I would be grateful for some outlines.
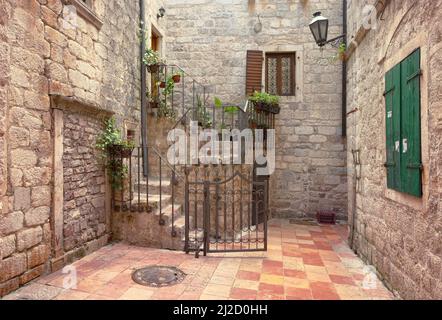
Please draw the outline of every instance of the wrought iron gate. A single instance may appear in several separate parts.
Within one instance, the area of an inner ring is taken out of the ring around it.
[[[267,251],[268,191],[268,179],[255,181],[252,166],[240,165],[230,165],[228,166],[195,166],[186,170],[185,202],[185,217],[186,221],[185,236],[185,253],[195,252],[198,257],[200,250],[206,255],[211,252],[233,252],[256,251]]]

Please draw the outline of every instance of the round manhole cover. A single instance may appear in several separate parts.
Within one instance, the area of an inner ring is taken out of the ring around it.
[[[179,283],[183,281],[186,275],[183,271],[175,267],[169,266],[150,266],[143,268],[139,269],[133,272],[132,277],[133,281],[141,285],[153,287],[159,287],[172,286]]]

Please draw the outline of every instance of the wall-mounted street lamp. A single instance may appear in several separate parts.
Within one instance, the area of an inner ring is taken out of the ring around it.
[[[328,44],[330,44],[335,47],[339,47],[343,46],[346,50],[347,18],[347,0],[343,0],[343,34],[339,36],[332,39],[328,40],[328,35],[329,21],[326,17],[322,16],[321,12],[317,12],[313,14],[313,19],[309,25],[310,29],[317,44],[321,48]],[[342,66],[342,135],[346,137],[347,125],[347,68],[346,59],[343,59]]]
[[[328,18],[322,16],[321,12],[317,12],[313,14],[313,19],[309,25],[311,31],[318,46],[322,47],[330,43],[335,43],[339,40],[344,41],[346,36],[345,34],[332,39],[328,40],[328,34],[329,22]]]
[[[165,8],[163,7],[162,6],[159,10],[159,13],[157,15],[157,19],[163,18],[166,12]]]

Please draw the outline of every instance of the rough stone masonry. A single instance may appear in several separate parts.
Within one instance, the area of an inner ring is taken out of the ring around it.
[[[315,217],[317,210],[335,210],[340,219],[347,220],[347,185],[345,140],[342,136],[341,97],[341,62],[335,58],[337,50],[329,47],[321,51],[314,41],[308,26],[314,11],[323,11],[330,20],[330,37],[340,35],[342,31],[342,1],[255,1],[233,0],[224,1],[202,0],[172,0],[168,2],[166,44],[168,61],[177,64],[201,82],[211,85],[212,95],[220,97],[226,103],[243,104],[245,100],[246,50],[261,50],[265,52],[297,51],[296,97],[281,97],[281,113],[276,118],[276,170],[271,179],[270,208],[274,217],[296,218]],[[262,32],[256,32],[253,27],[262,22]]]
[[[137,1],[92,1],[95,17],[87,19],[79,14],[73,27],[63,19],[66,7],[61,0],[0,0],[0,277],[0,297],[46,272],[60,267],[69,260],[87,253],[106,243],[109,230],[104,223],[105,218],[104,175],[103,169],[98,166],[94,146],[101,124],[101,117],[114,113],[122,126],[127,121],[138,123],[140,102],[139,85],[140,56],[138,34],[139,10]],[[82,108],[80,112],[64,112],[64,152],[61,166],[64,167],[64,203],[62,233],[57,235],[53,231],[54,213],[53,182],[55,178],[54,165],[54,108],[60,107],[51,105],[50,95],[69,97],[74,101],[81,101]],[[99,106],[103,112],[91,118],[87,109],[93,106]],[[65,244],[60,252],[55,252],[56,244],[61,241]],[[59,259],[59,264],[53,264],[55,258]]]

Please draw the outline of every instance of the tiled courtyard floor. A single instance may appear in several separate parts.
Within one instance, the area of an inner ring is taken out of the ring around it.
[[[195,260],[194,255],[189,255],[179,252],[136,247],[119,243],[107,246],[92,254],[74,263],[78,279],[77,289],[62,289],[67,276],[60,271],[40,279],[4,298],[6,299],[72,299],[77,300],[90,299],[182,299],[186,300],[203,299],[225,300],[230,299],[285,299],[289,300],[308,299],[326,300],[337,299],[393,299],[394,297],[349,248],[346,243],[347,233],[347,226],[311,226],[290,224],[287,220],[274,220],[269,223],[268,251],[260,253],[248,253],[212,254]],[[175,286],[164,288],[144,287],[133,282],[131,275],[134,269],[150,265],[173,265],[183,270],[187,275],[183,282]]]

